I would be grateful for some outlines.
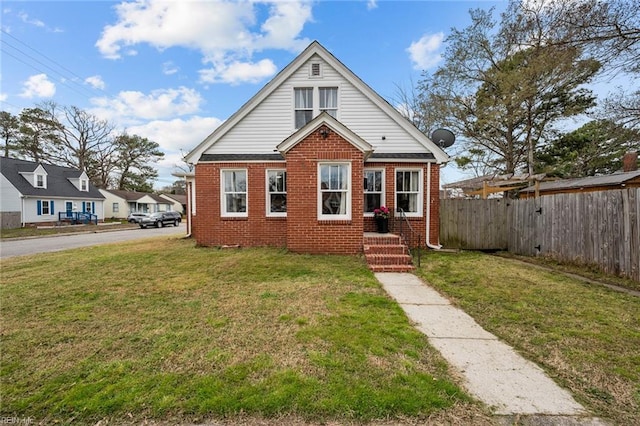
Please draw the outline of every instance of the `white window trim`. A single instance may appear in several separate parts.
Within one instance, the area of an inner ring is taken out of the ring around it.
[[[404,212],[407,217],[423,217],[424,191],[424,186],[423,182],[424,178],[424,170],[421,168],[396,168],[394,171],[394,202],[395,206],[394,211],[394,216],[399,215],[399,212],[397,212],[397,197],[398,193],[397,186],[397,172],[419,172],[418,197],[417,203],[418,203],[418,212]]]
[[[340,83],[336,82],[322,81],[322,83],[317,82],[313,84],[302,84],[294,86],[291,92],[291,101],[292,109],[291,107],[292,121],[292,129],[297,130],[296,126],[295,117],[296,108],[295,105],[295,89],[313,89],[312,110],[312,114],[311,121],[320,114],[320,99],[319,88],[337,88],[337,99],[336,120],[340,120],[341,112],[341,100],[342,88]]]
[[[41,215],[44,216],[50,216],[54,214],[51,211],[51,204],[50,200],[41,200]],[[45,202],[46,204],[46,208],[47,212],[45,214]]]
[[[46,189],[47,187],[47,176],[43,174],[36,174],[35,177],[35,185],[33,185],[37,188],[42,188]],[[39,177],[42,178],[42,185],[38,185],[38,179]]]
[[[380,203],[381,205],[386,206],[386,190],[385,192],[386,184],[386,173],[385,168],[364,168],[364,172],[371,171],[378,171],[382,172],[382,187]],[[373,217],[375,213],[371,212],[364,212],[364,217]],[[363,189],[363,207],[364,205],[364,197],[368,192]]]
[[[220,169],[220,199],[221,205],[220,207],[221,217],[248,217],[249,207],[249,180],[248,169],[244,168],[232,168],[228,169]],[[245,212],[226,212],[226,194],[224,184],[224,173],[227,172],[244,172],[246,177],[246,207]]]
[[[266,169],[265,174],[265,193],[266,201],[265,199],[266,213],[267,217],[287,217],[287,212],[271,212],[271,196],[270,198],[271,193],[269,190],[269,172],[285,172],[286,174],[286,169],[282,168],[277,168],[273,169]],[[286,190],[283,194],[287,194]],[[286,188],[286,182],[285,184],[285,190]]]
[[[325,162],[319,162],[317,168],[317,184],[316,188],[317,192],[317,217],[319,221],[336,221],[351,220],[352,216],[352,176],[351,178],[352,171],[352,167],[350,162],[341,161],[337,162],[331,162],[327,161]],[[323,204],[321,186],[321,166],[334,166],[336,165],[343,165],[347,166],[346,212],[346,214],[340,215],[327,215],[322,213],[323,209]]]
[[[80,182],[80,191],[87,192],[89,191],[89,185],[88,180],[84,179],[81,179]],[[84,188],[83,190],[83,186],[84,184]]]

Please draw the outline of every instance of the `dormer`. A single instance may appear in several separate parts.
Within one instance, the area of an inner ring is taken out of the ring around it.
[[[31,172],[19,172],[19,174],[23,176],[34,188],[38,188],[47,189],[47,178],[48,174],[42,165],[39,163],[35,170]]]
[[[87,174],[83,171],[79,177],[72,178],[68,178],[69,181],[80,191],[84,192],[88,192],[89,190],[89,180]]]

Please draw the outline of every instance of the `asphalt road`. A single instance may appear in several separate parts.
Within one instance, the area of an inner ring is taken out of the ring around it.
[[[105,244],[138,239],[161,236],[182,235],[186,235],[186,228],[184,223],[176,227],[170,226],[161,228],[133,229],[129,230],[98,232],[94,233],[66,234],[43,237],[0,241],[0,258],[3,259],[16,256],[29,255],[46,252],[53,252],[76,248]]]

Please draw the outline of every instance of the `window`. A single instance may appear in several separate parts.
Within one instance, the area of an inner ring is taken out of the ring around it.
[[[384,184],[384,180],[383,178],[384,174],[383,170],[364,169],[364,203],[363,205],[365,214],[373,214],[374,210],[375,209],[385,204],[383,194]]]
[[[337,118],[338,100],[338,87],[326,88],[321,87],[319,90],[319,106],[320,112],[327,111],[332,117]]]
[[[396,170],[396,211],[400,212],[400,208],[409,216],[420,216],[422,213],[422,178],[421,180],[422,170]]]
[[[119,204],[118,202],[114,202],[112,206],[112,212],[114,213],[118,213],[119,211]]]
[[[82,181],[81,179],[81,191],[88,191],[88,181],[83,179]]]
[[[332,220],[351,219],[350,190],[350,164],[340,163],[332,163],[330,164],[319,164],[319,190],[318,205],[319,219]]]
[[[36,186],[39,187],[45,187],[44,179],[44,175],[39,174],[37,175],[36,176]]]
[[[295,128],[299,129],[312,120],[313,116],[313,88],[294,88],[295,98]]]
[[[282,216],[286,215],[287,209],[286,178],[286,170],[267,170],[267,215],[272,216]]]
[[[232,216],[247,217],[247,170],[222,170],[222,216]]]
[[[43,200],[41,204],[41,214],[44,215],[49,215],[50,213],[50,205],[48,200]]]
[[[338,112],[338,87],[310,87],[306,88],[294,88],[294,112],[295,128],[300,129],[309,122],[316,116],[325,111],[335,118],[337,118]]]
[[[84,212],[87,213],[92,213],[92,202],[88,201],[87,201],[83,203],[84,205]]]

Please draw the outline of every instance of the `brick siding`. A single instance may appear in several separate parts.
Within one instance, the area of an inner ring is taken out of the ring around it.
[[[205,246],[265,246],[286,247],[291,251],[305,253],[325,253],[354,254],[363,252],[363,232],[375,232],[375,223],[373,217],[363,217],[363,153],[332,131],[326,139],[315,132],[296,145],[286,154],[286,163],[198,163],[195,168],[196,182],[196,215],[192,217],[191,230],[198,244]],[[318,220],[318,163],[348,161],[351,165],[351,220]],[[246,169],[248,173],[248,218],[221,218],[220,187],[221,169]],[[386,206],[395,211],[395,169],[400,168],[423,168],[423,217],[409,219],[414,230],[421,233],[423,243],[426,239],[428,165],[420,163],[367,163],[366,167],[385,168],[385,178]],[[287,217],[266,217],[266,169],[287,169]],[[430,243],[437,244],[439,231],[439,165],[431,164]]]

